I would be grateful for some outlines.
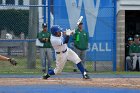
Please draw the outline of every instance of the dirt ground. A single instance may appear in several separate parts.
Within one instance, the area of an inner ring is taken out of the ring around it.
[[[117,87],[122,88],[135,88],[140,89],[140,78],[91,78],[93,79],[86,80],[79,78],[50,78],[46,80],[44,80],[40,78],[0,78],[0,86],[7,86],[12,85],[10,86],[17,85],[50,85],[48,84],[53,85],[55,84],[62,85],[60,84],[65,85],[70,85],[85,86],[101,87],[115,87],[119,88]]]

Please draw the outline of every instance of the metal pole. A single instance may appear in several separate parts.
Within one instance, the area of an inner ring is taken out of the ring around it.
[[[50,31],[50,22],[51,24],[50,15],[50,0],[48,0],[48,31]]]
[[[94,71],[96,72],[96,62],[97,61],[93,62]]]
[[[38,15],[38,7],[30,7],[29,10],[29,27],[28,38],[31,39],[36,39],[38,28],[38,18],[39,20]],[[28,52],[27,57],[27,68],[32,69],[36,68],[36,49],[35,42],[28,42],[28,46],[27,50],[28,48],[27,54]],[[38,0],[30,0],[30,5],[38,5]]]
[[[46,23],[46,0],[44,0],[43,2],[44,8],[43,6],[44,10],[44,23]]]
[[[116,38],[116,24],[117,26],[116,21],[116,15],[117,11],[116,13],[117,9],[117,3],[116,5],[117,1],[115,0],[114,1],[114,27],[113,40],[113,70],[115,73],[116,69],[116,52],[117,54],[116,49],[116,41],[117,43]]]

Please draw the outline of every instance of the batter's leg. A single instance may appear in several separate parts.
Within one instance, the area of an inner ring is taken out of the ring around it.
[[[67,60],[66,56],[67,58],[67,54],[66,53],[62,53],[60,54],[56,54],[56,66],[54,70],[49,70],[47,74],[44,74],[43,79],[47,79],[48,78],[52,75],[60,74],[62,71]]]
[[[54,70],[55,75],[56,74],[60,74],[62,71],[64,67],[66,62],[67,62],[67,52],[65,53],[57,54],[56,57],[56,66]]]
[[[84,79],[89,79],[89,77],[85,70],[85,69],[82,64],[81,61],[81,60],[78,56],[73,50],[69,49],[68,50],[68,57],[67,55],[68,60],[69,60],[75,63],[82,74]]]

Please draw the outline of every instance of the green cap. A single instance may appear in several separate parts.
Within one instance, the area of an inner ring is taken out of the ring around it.
[[[139,38],[139,35],[137,34],[133,37],[135,38]]]
[[[44,23],[43,22],[42,27],[47,27],[47,25],[48,24]]]
[[[130,37],[129,36],[128,41],[133,41],[133,39],[134,38]]]

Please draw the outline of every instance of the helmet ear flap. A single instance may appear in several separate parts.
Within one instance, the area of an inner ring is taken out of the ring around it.
[[[57,32],[54,32],[55,37],[57,34]]]

